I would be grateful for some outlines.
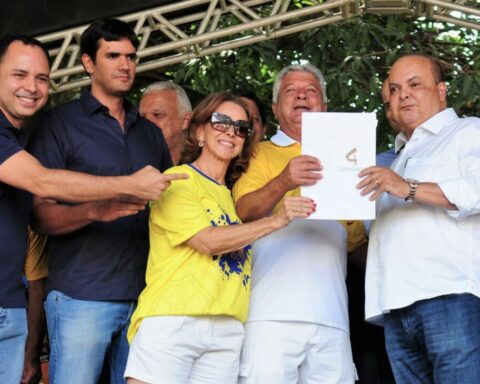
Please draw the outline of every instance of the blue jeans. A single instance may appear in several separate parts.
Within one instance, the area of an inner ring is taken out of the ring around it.
[[[25,350],[25,346],[27,335],[27,323],[26,310],[23,308],[6,308],[0,307],[0,383],[20,383],[23,370]]]
[[[110,367],[110,382],[115,384],[120,383],[125,383],[123,377],[129,350],[126,334],[129,324],[131,315],[135,307],[135,303],[130,301],[91,301],[77,300],[65,295],[58,291],[53,291],[48,294],[45,305],[50,343],[49,378],[51,384],[94,384],[98,381],[106,356]]]
[[[438,384],[475,383],[480,383],[480,298],[470,294],[452,294],[438,297],[431,299],[419,301],[407,307],[392,311],[384,316],[386,347],[397,384],[434,383]]]

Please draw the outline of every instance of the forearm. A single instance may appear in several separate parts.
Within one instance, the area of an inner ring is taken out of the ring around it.
[[[89,224],[94,221],[92,206],[92,204],[86,203],[74,206],[72,206],[50,202],[38,202],[34,207],[32,219],[32,227],[37,233],[51,235],[57,235],[68,234]]]
[[[97,176],[65,170],[44,168],[35,158],[25,151],[20,151],[0,164],[0,182],[28,191],[41,198],[72,202],[81,202],[128,198],[136,198],[144,200],[156,200],[170,185],[171,181],[188,178],[187,174],[173,174],[165,175],[149,164],[131,175],[125,176]]]
[[[248,193],[240,198],[236,203],[236,210],[237,214],[243,222],[248,222],[268,216],[273,210],[276,204],[281,201],[285,194],[288,190],[280,180],[279,176],[277,176],[261,188],[253,192]]]
[[[356,187],[361,190],[361,194],[365,196],[368,195],[370,200],[376,200],[385,192],[395,197],[402,199],[406,199],[410,194],[410,183],[398,174],[388,168],[380,167],[370,167],[360,171],[359,176],[365,178]],[[449,201],[441,189],[438,184],[430,182],[419,182],[414,196],[414,200],[419,203],[451,210],[457,210],[457,207]]]
[[[39,197],[46,199],[50,199],[73,202],[80,202],[111,199],[112,198],[135,195],[134,191],[137,186],[132,176],[107,177],[103,177],[65,170],[57,169],[49,169],[42,166],[39,161],[25,151],[20,151],[5,161],[0,166],[0,181],[18,188],[26,190]]]
[[[269,234],[281,228],[282,224],[278,222],[275,218],[270,216],[245,224],[218,226],[220,227],[209,227],[202,230],[186,242],[188,245],[200,252],[211,255],[217,255],[238,250],[260,238]]]
[[[53,170],[44,168],[35,179],[34,194],[42,198],[73,202],[84,202],[96,200],[104,200],[133,195],[131,185],[132,184],[129,176],[106,177],[102,177],[81,173],[64,170]]]
[[[44,308],[45,288],[45,279],[38,279],[40,280],[29,281],[28,294],[28,310],[27,314],[28,332],[25,355],[27,360],[36,361],[39,359],[45,334],[46,324]]]
[[[428,205],[433,206],[444,208],[450,210],[457,210],[457,207],[448,200],[444,194],[439,186],[435,183],[423,182],[418,184],[417,190],[415,194],[415,201]]]

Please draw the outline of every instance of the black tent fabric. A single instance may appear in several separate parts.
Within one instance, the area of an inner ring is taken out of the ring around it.
[[[115,17],[175,2],[170,0],[59,0],[0,0],[0,36],[7,34],[25,34],[33,36],[37,36],[89,23],[97,19],[107,17]]]

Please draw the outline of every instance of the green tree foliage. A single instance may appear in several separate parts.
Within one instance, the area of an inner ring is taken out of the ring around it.
[[[380,90],[382,82],[386,77],[390,66],[399,55],[408,52],[421,52],[438,58],[444,68],[449,86],[449,105],[455,108],[462,115],[480,115],[480,54],[477,32],[451,25],[419,20],[404,16],[386,16],[367,15],[353,18],[279,39],[264,42],[194,60],[174,66],[164,72],[165,77],[201,95],[222,90],[248,89],[254,91],[267,106],[271,104],[271,91],[275,75],[283,66],[304,61],[308,61],[320,68],[324,74],[327,82],[328,104],[329,111],[379,111],[378,148],[384,151],[393,140],[394,135],[384,118]],[[269,134],[273,133],[275,129],[273,116],[270,116]]]
[[[329,111],[377,111],[379,119],[377,145],[379,150],[385,150],[393,141],[393,133],[384,117],[380,92],[382,82],[386,77],[390,66],[399,55],[408,52],[419,52],[434,56],[439,59],[445,71],[449,90],[449,105],[455,108],[459,114],[480,116],[480,45],[477,31],[403,15],[380,16],[367,14],[281,38],[262,42],[181,63],[164,69],[138,75],[135,87],[129,98],[137,102],[144,87],[154,81],[163,80],[172,80],[186,89],[194,104],[204,95],[222,90],[244,89],[254,91],[267,106],[271,106],[271,90],[275,76],[282,67],[307,60],[322,70],[327,81],[328,107]],[[272,134],[276,130],[274,118],[270,116],[268,133]],[[63,101],[72,95],[53,96],[53,104]],[[309,0],[296,0],[293,6],[300,7],[310,4]],[[223,20],[227,24],[239,23],[236,18]],[[190,27],[194,31],[199,26],[193,23]],[[268,15],[269,9],[265,7],[264,12]]]

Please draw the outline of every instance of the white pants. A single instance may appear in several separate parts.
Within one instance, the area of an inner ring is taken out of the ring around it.
[[[269,321],[254,321],[245,324],[245,338],[241,358],[239,384],[328,384],[353,383],[356,378],[356,373],[352,358],[349,335],[339,329],[305,322]]]
[[[244,334],[243,326],[241,322],[231,317],[215,316],[195,317],[183,316],[158,316],[146,318],[142,321],[131,345],[125,374],[125,378],[132,378],[152,384],[206,384],[232,384],[237,383],[240,352]]]

